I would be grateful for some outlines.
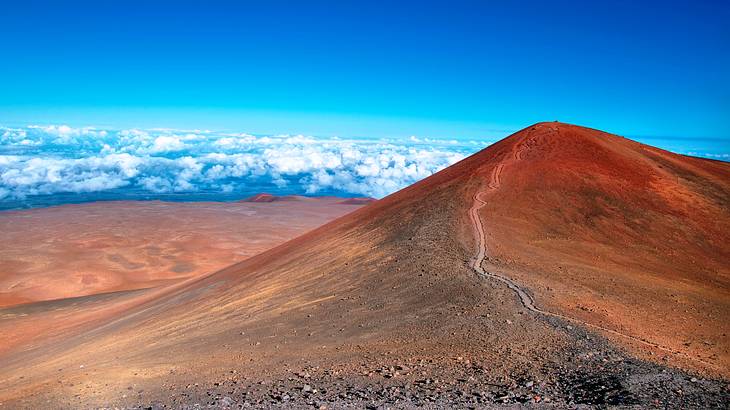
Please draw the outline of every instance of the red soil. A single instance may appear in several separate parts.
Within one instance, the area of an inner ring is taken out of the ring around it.
[[[327,199],[332,199],[335,197],[307,197],[298,195],[294,195],[278,196],[266,193],[260,193],[240,201],[243,202],[253,202],[268,203],[272,202],[293,201],[307,201]]]
[[[469,357],[490,368],[482,377],[510,378],[516,369],[544,379],[546,366],[569,367],[577,358],[565,353],[589,342],[523,308],[513,291],[502,284],[476,275],[467,262],[476,254],[475,227],[468,214],[477,193],[486,204],[476,212],[486,234],[486,268],[509,278],[532,294],[538,307],[667,347],[682,354],[665,354],[608,333],[608,338],[651,360],[728,377],[727,319],[730,314],[730,281],[727,263],[730,258],[730,164],[680,156],[599,131],[557,123],[541,123],[517,133],[420,182],[263,253],[211,275],[148,294],[71,331],[58,330],[51,338],[0,357],[0,381],[6,387],[1,397],[11,400],[49,400],[71,406],[127,403],[120,394],[134,382],[148,399],[165,397],[174,386],[230,378],[234,371],[258,377],[277,374],[284,379],[289,369],[306,364],[335,367],[351,378],[367,363],[387,364],[427,358],[448,371],[457,371],[452,356]],[[68,399],[82,393],[81,402]],[[18,310],[15,315],[37,314]],[[89,370],[77,371],[81,362]]]
[[[488,236],[488,254],[494,268],[503,271],[534,293],[538,304],[566,315],[642,338],[726,369],[730,367],[728,335],[730,329],[730,269],[730,164],[674,154],[600,131],[558,123],[541,123],[516,134],[487,149],[492,165],[483,166],[478,175],[488,179],[492,170],[499,171],[498,188],[487,193],[481,214]]]
[[[210,273],[259,253],[357,208],[353,206],[340,206],[340,200],[329,198],[311,198],[307,201],[287,202],[279,204],[226,203],[118,202],[94,203],[0,213],[0,308],[21,303],[84,296],[100,293],[150,288]]]
[[[375,201],[377,199],[366,197],[362,198],[350,198],[339,202],[340,204],[359,205],[365,205]]]
[[[195,279],[255,255],[359,207],[338,204],[339,200],[330,198],[311,198],[307,202],[257,203],[104,202],[0,213],[0,327],[0,352],[11,350],[34,340],[38,341],[117,314],[171,286]]]

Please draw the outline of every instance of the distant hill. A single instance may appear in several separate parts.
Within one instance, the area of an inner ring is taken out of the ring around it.
[[[278,196],[266,193],[260,193],[240,201],[243,202],[255,202],[264,203],[286,201],[305,201],[319,198],[336,199],[336,197],[310,197],[295,195]],[[342,199],[337,203],[345,205],[364,205],[376,201],[376,199],[367,197],[354,197],[352,198],[346,198]]]

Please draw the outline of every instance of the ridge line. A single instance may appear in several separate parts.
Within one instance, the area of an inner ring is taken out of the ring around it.
[[[518,295],[521,303],[525,308],[534,313],[557,318],[565,320],[599,330],[614,335],[629,339],[635,342],[701,363],[712,368],[717,366],[702,359],[693,357],[686,353],[663,346],[645,339],[568,316],[542,309],[536,306],[533,298],[513,280],[505,276],[485,270],[481,265],[486,257],[486,242],[484,228],[478,211],[487,204],[479,195],[494,191],[501,187],[501,176],[504,165],[521,160],[524,149],[523,145],[528,145],[529,140],[513,145],[512,156],[509,160],[500,162],[492,171],[486,190],[476,192],[474,196],[474,202],[469,211],[469,215],[476,234],[478,247],[477,254],[469,266],[482,278],[496,280],[504,284]]]

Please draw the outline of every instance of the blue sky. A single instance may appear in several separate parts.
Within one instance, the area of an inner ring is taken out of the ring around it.
[[[727,1],[600,2],[384,1],[92,1],[28,1],[3,2],[0,29],[0,124],[10,126],[37,124],[112,127],[190,127],[265,133],[292,133],[371,137],[419,135],[449,138],[478,138],[515,130],[538,121],[559,119],[630,136],[730,138],[730,24],[730,7]]]
[[[113,199],[233,200],[259,193],[382,197],[415,182],[534,122],[558,120],[602,129],[680,153],[730,161],[730,7],[726,2],[554,2],[510,1],[330,1],[42,1],[26,0],[2,3],[0,16],[0,210]]]

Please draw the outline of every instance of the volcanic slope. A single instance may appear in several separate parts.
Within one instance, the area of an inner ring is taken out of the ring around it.
[[[722,407],[727,403],[727,354],[728,274],[724,261],[728,261],[728,164],[679,156],[595,130],[557,123],[541,123],[519,132],[433,176],[282,245],[202,279],[160,293],[95,328],[0,357],[0,401],[20,408],[167,405],[174,407],[198,404],[224,407],[245,403],[263,407],[370,405],[490,406],[496,403],[550,402],[554,404],[643,405]],[[687,330],[670,322],[696,319],[704,347],[696,349]]]
[[[658,347],[650,350],[650,354],[670,353],[666,359],[681,365],[720,371],[727,377],[730,366],[730,321],[730,196],[730,164],[678,155],[599,131],[558,123],[543,123],[529,128],[492,148],[501,159],[488,176],[487,187],[478,194],[484,205],[479,210],[486,235],[487,270],[499,271],[529,289],[545,312],[553,312],[609,331],[607,335],[619,342]]]

